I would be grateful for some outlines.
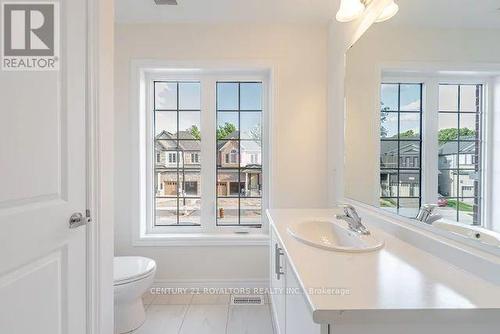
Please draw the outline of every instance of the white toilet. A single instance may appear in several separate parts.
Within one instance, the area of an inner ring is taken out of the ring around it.
[[[135,256],[122,256],[114,258],[114,319],[115,333],[127,333],[141,326],[145,320],[145,312],[142,300],[142,296],[151,286],[153,282],[156,269],[156,264],[154,260],[148,258]]]

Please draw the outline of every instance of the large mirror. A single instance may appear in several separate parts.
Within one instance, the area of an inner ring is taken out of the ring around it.
[[[463,0],[399,0],[400,11],[392,20],[375,24],[347,53],[346,76],[345,170],[346,174],[346,197],[445,231],[492,246],[500,245],[500,224],[500,0],[473,1]]]

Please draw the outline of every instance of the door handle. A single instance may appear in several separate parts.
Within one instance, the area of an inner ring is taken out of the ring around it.
[[[275,272],[277,280],[280,280],[281,275],[282,275],[286,274],[282,271],[281,260],[281,256],[284,255],[283,250],[279,247],[277,243],[275,245]]]
[[[90,214],[87,210],[85,217],[81,212],[79,212],[73,213],[69,219],[69,229],[73,229],[86,224],[91,221]]]

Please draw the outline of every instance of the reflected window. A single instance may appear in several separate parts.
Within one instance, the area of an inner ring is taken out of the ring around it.
[[[417,215],[421,202],[421,194],[422,128],[422,91],[423,85],[419,83],[383,83],[381,87],[380,138],[380,207],[398,214],[413,218]]]
[[[446,218],[467,224],[481,225],[481,195],[482,173],[481,157],[483,149],[482,132],[482,107],[483,86],[479,84],[439,84],[439,102],[438,159],[439,163],[438,186],[439,199],[438,203],[440,214]]]

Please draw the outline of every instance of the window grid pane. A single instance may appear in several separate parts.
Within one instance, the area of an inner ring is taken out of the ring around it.
[[[421,174],[422,146],[422,84],[390,83],[383,83],[381,89],[381,123],[380,136],[381,140],[380,169],[380,208],[413,218],[417,215],[418,209],[421,205]]]
[[[438,186],[440,213],[445,217],[460,222],[473,225],[481,225],[481,191],[482,177],[481,173],[482,141],[482,98],[483,86],[479,84],[439,84],[440,99],[439,110],[439,120],[440,126],[438,135],[439,149],[439,167]]]
[[[216,136],[217,142],[216,191],[217,197],[216,204],[217,226],[242,226],[261,227],[262,197],[262,82],[217,82],[217,118],[216,122],[217,126]]]
[[[154,98],[153,126],[155,130],[154,141],[154,191],[155,205],[154,226],[200,226],[201,198],[201,159],[200,104],[200,82],[161,81],[153,81]]]

